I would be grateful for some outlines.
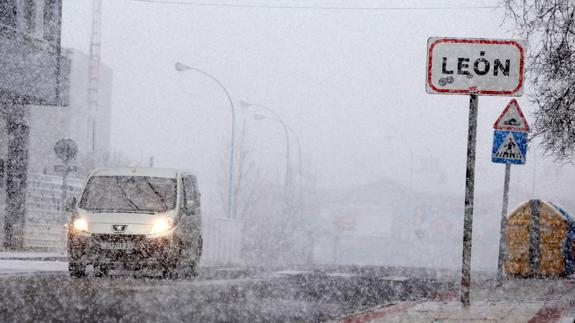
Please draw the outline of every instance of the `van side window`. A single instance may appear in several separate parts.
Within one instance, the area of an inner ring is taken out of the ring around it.
[[[184,182],[184,193],[186,201],[190,200],[194,200],[198,207],[199,205],[199,201],[196,184],[195,178],[192,176],[186,176],[183,178]]]

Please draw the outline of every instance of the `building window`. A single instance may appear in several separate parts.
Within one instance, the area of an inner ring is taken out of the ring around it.
[[[17,26],[17,11],[16,0],[0,0],[0,31],[4,34],[8,33],[13,35]]]

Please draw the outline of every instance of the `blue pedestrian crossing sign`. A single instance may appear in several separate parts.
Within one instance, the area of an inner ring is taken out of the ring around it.
[[[492,154],[492,162],[497,163],[503,163],[518,164],[520,165],[525,164],[526,160],[527,140],[527,132],[494,130]]]

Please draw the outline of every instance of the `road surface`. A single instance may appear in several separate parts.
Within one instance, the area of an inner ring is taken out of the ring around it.
[[[76,322],[85,321],[160,322],[171,321],[204,322],[267,322],[271,321],[318,322],[336,319],[345,315],[375,306],[406,300],[431,298],[439,289],[448,288],[449,283],[438,281],[434,279],[412,277],[423,275],[398,276],[394,270],[382,268],[326,268],[308,271],[227,269],[203,268],[196,279],[160,279],[151,275],[141,275],[130,273],[117,273],[108,277],[97,278],[90,274],[85,279],[72,279],[63,271],[18,273],[6,273],[0,276],[0,310],[4,322],[15,321],[51,321]]]

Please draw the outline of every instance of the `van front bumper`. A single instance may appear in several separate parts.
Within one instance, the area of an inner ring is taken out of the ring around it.
[[[138,268],[142,266],[165,266],[177,262],[179,254],[179,251],[173,240],[172,235],[151,238],[145,235],[111,234],[90,234],[84,233],[76,234],[70,233],[68,237],[68,253],[70,262],[81,263],[85,265],[94,264],[107,264],[113,267],[127,267]]]

